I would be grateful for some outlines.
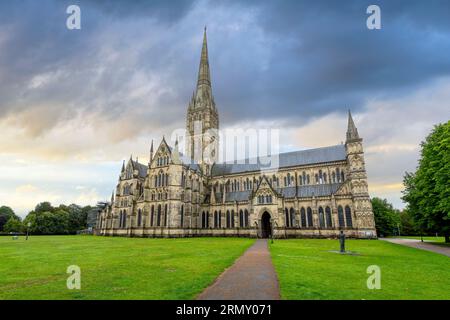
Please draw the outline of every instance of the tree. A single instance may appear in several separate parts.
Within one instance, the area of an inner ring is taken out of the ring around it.
[[[69,234],[69,225],[68,214],[65,210],[57,209],[53,212],[49,212],[49,211],[37,213],[38,212],[33,211],[28,214],[24,221],[24,225],[28,225],[30,222],[30,227],[29,231],[33,234]]]
[[[9,207],[5,206],[1,206],[0,209],[0,232],[3,231],[4,231],[4,225],[12,218],[16,218],[18,219],[19,217],[15,215],[14,211]]]
[[[408,209],[417,224],[422,230],[439,232],[444,235],[446,243],[450,243],[450,139],[450,120],[446,123],[435,126],[431,133],[421,145],[421,157],[419,161],[419,165],[415,173],[406,173],[404,177],[404,182],[405,188],[402,199],[408,203]]]
[[[38,204],[37,204],[34,211],[37,213],[50,212],[52,212],[54,209],[50,202],[42,202]]]
[[[399,216],[400,217],[401,233],[404,235],[416,235],[421,234],[421,230],[416,223],[413,216],[410,213],[408,209],[403,209],[405,210],[400,211]]]
[[[37,205],[34,211],[31,211],[24,220],[24,225],[27,226],[29,222],[30,224],[29,232],[33,234],[75,234],[78,230],[86,229],[87,217],[87,213],[91,207],[89,206],[84,207],[74,204],[67,206],[62,204],[57,207],[53,207],[49,202],[42,202]]]
[[[23,226],[21,220],[15,217],[11,218],[10,218],[4,226],[4,230],[2,231],[9,233],[17,233],[23,231]]]
[[[400,219],[398,210],[394,209],[392,205],[385,199],[381,199],[376,197],[371,200],[372,204],[375,222],[377,232],[378,236],[388,236],[396,234],[400,223]]]

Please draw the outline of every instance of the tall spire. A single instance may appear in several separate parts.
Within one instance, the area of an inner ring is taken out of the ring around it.
[[[213,99],[212,91],[209,62],[207,41],[206,26],[204,31],[202,48],[198,74],[197,87],[194,94],[193,98],[190,104],[190,108],[200,108],[204,107],[211,108],[215,109],[214,97]]]
[[[347,137],[347,142],[349,141],[361,139],[359,137],[358,131],[354,123],[350,110],[348,112],[348,125],[346,137]]]
[[[210,72],[209,65],[208,52],[207,41],[206,26],[205,26],[203,38],[203,42],[199,70],[197,86],[197,90],[203,85],[211,87]]]

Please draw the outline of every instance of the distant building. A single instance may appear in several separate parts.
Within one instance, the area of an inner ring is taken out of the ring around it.
[[[341,229],[348,237],[363,238],[376,238],[374,219],[369,196],[362,141],[350,113],[348,117],[348,124],[345,143],[327,147],[279,154],[279,168],[264,171],[258,164],[243,164],[221,163],[216,160],[219,141],[207,132],[219,128],[219,117],[212,92],[206,34],[205,29],[197,86],[188,108],[186,127],[188,137],[184,156],[178,151],[178,140],[172,149],[163,137],[156,151],[151,144],[149,165],[144,165],[130,158],[128,162],[123,164],[114,196],[97,217],[96,234],[116,236],[167,237],[216,236],[269,237],[336,237]],[[209,153],[211,161],[205,161],[204,150],[200,150],[201,157],[195,160],[196,146],[215,145]],[[201,126],[200,135],[195,129],[199,122]]]

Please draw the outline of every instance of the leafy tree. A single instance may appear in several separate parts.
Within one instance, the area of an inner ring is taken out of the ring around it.
[[[371,200],[372,204],[375,222],[377,232],[378,236],[388,236],[396,234],[400,223],[400,219],[398,210],[394,209],[392,205],[385,199],[381,199],[376,197]]]
[[[24,225],[28,225],[30,222],[30,227],[29,231],[33,234],[68,234],[68,213],[65,211],[59,209],[54,212],[49,212],[49,211],[37,213],[38,212],[33,211],[28,214],[24,221]]]
[[[11,218],[10,218],[4,226],[4,232],[10,233],[11,232],[16,233],[23,231],[23,226],[21,220],[15,217]]]
[[[84,228],[86,224],[86,217],[83,211],[82,207],[75,204],[71,204],[71,205],[67,207],[68,216],[69,228],[69,233],[76,233],[76,231],[84,229]]]
[[[418,167],[415,173],[406,173],[404,177],[404,182],[405,188],[402,199],[408,203],[408,209],[417,224],[422,230],[439,232],[444,235],[446,243],[450,243],[450,138],[450,121],[443,124],[437,125],[431,133],[421,145],[422,149]]]
[[[16,218],[18,219],[19,217],[15,215],[14,211],[9,207],[5,206],[1,206],[0,209],[0,232],[3,231],[4,231],[4,225],[12,218]]]
[[[87,217],[87,213],[91,207],[89,206],[84,207],[74,204],[68,205],[70,206],[62,205],[54,207],[48,202],[42,202],[36,206],[35,210],[30,212],[25,219],[23,225],[26,226],[30,223],[29,231],[33,234],[75,234],[78,230],[86,229]]]
[[[37,213],[50,212],[52,212],[54,209],[50,202],[42,202],[38,204],[37,204],[34,211]]]
[[[421,231],[419,227],[416,223],[413,216],[410,213],[408,209],[403,209],[405,210],[400,211],[399,216],[400,217],[401,233],[404,235],[416,235],[421,234]]]

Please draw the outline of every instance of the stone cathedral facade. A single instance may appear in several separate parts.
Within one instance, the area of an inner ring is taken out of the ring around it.
[[[376,238],[373,214],[368,189],[362,141],[349,111],[345,144],[279,154],[277,168],[265,169],[257,163],[244,162],[239,164],[227,162],[220,163],[217,159],[219,139],[212,133],[219,129],[219,115],[212,92],[206,33],[205,29],[197,86],[187,109],[185,151],[183,155],[179,150],[178,141],[171,148],[164,137],[157,148],[151,145],[148,165],[131,158],[122,167],[116,188],[110,200],[98,216],[95,234],[111,236],[164,237],[221,236],[262,237],[287,238],[302,237],[332,238],[337,236],[342,229],[348,238]],[[209,146],[207,162],[205,145]]]

